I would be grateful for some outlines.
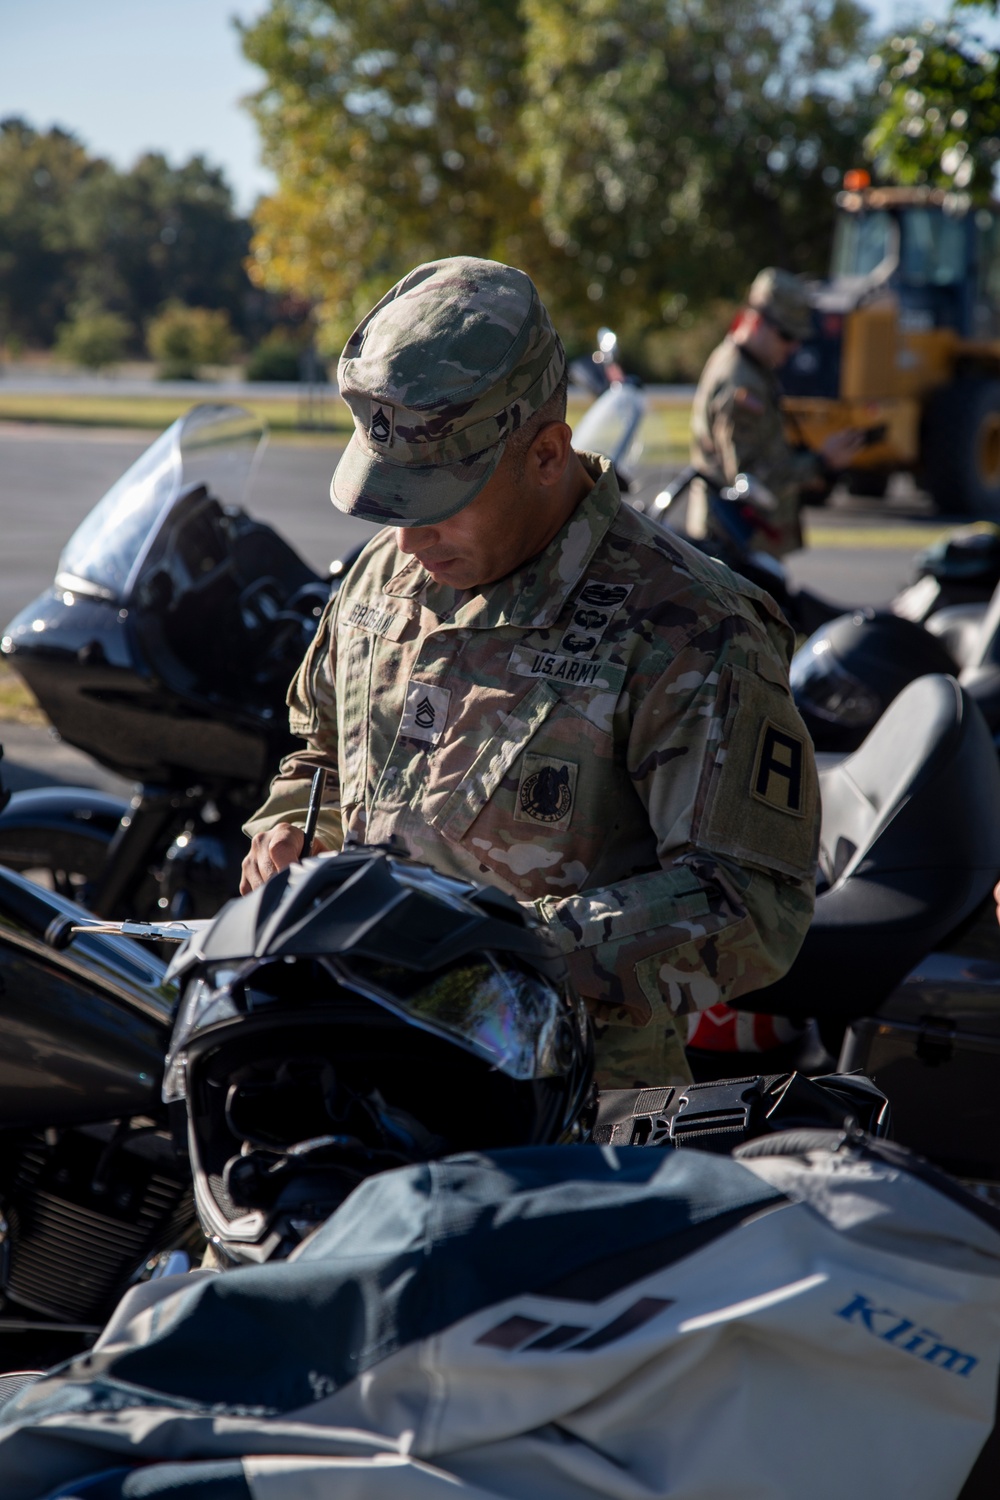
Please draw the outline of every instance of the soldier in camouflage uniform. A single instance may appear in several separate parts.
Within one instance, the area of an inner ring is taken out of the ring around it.
[[[394,837],[444,874],[489,881],[531,906],[563,953],[596,1022],[598,1075],[603,1086],[633,1086],[689,1079],[677,1019],[778,979],[794,958],[812,915],[818,823],[817,784],[810,742],[788,691],[790,631],[769,597],[624,505],[608,462],[572,451],[565,421],[565,356],[535,289],[524,273],[494,263],[458,257],[418,268],[392,289],[348,341],[338,375],[357,428],[330,487],[339,508],[388,525],[371,540],[328,609],[289,694],[292,730],[306,745],[283,762],[265,804],[245,827],[254,841],[243,870],[248,890],[300,852],[310,780],[317,765],[331,770],[318,839],[333,850],[348,836],[374,844]]]
[[[770,267],[754,278],[745,308],[730,333],[712,353],[701,376],[692,407],[691,462],[721,485],[731,485],[739,472],[751,474],[774,494],[777,510],[761,514],[762,528],[754,540],[754,549],[780,556],[803,545],[799,513],[803,492],[824,490],[837,470],[845,467],[860,445],[860,434],[853,430],[833,434],[819,452],[791,447],[785,436],[776,374],[811,330],[811,316],[805,288],[798,276]],[[711,535],[705,488],[701,481],[693,482],[687,518],[688,534],[698,539]]]

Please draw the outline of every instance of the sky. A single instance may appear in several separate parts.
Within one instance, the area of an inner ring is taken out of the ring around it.
[[[73,131],[91,151],[126,167],[145,150],[161,150],[175,165],[198,152],[224,169],[242,212],[274,181],[260,164],[256,128],[238,101],[259,86],[263,76],[243,58],[232,17],[250,21],[266,7],[264,0],[0,0],[0,119],[19,114],[40,130],[57,124]]]
[[[19,114],[40,130],[58,124],[76,133],[88,148],[125,168],[145,150],[161,150],[175,165],[197,152],[224,169],[241,211],[249,211],[258,195],[272,187],[273,179],[260,162],[255,126],[238,101],[259,86],[262,75],[243,58],[232,18],[250,21],[266,7],[266,0],[0,0],[0,118]],[[870,0],[878,29],[912,24],[914,17],[945,14],[949,0]]]

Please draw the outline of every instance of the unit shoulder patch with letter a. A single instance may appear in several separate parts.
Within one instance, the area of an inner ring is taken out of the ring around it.
[[[803,779],[805,750],[803,738],[765,718],[760,729],[751,782],[751,796],[776,809],[798,817],[804,817]]]

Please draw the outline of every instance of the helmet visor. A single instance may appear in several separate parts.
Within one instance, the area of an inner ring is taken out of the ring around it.
[[[564,995],[544,979],[485,953],[459,965],[429,975],[392,964],[363,958],[339,959],[332,963],[350,989],[384,1006],[423,1029],[460,1044],[512,1078],[522,1081],[565,1075],[572,1066],[574,1054],[571,1012]]]
[[[585,1035],[586,1023],[581,1005],[575,1015],[565,995],[542,977],[483,952],[456,966],[431,973],[362,957],[327,959],[322,962],[339,986],[380,1005],[407,1022],[464,1048],[517,1081],[564,1076],[571,1071],[580,1044],[573,1028]],[[248,991],[256,965],[213,967],[188,986],[179,1008],[164,1069],[163,1098],[168,1103],[185,1098],[185,1050],[192,1039],[211,1027],[258,1008]],[[316,1008],[329,1004],[329,995],[315,995]],[[295,1009],[311,1009],[307,1000]]]
[[[811,647],[805,646],[796,653],[790,666],[789,677],[795,702],[800,711],[810,713],[817,719],[851,728],[861,728],[874,725],[883,710],[880,698],[871,688],[844,668],[836,659],[827,640],[821,636]]]

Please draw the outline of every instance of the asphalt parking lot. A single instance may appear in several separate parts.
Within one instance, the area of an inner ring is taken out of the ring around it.
[[[63,544],[101,496],[148,445],[150,436],[133,432],[0,424],[0,511],[3,545],[0,555],[0,626],[4,625],[51,584]],[[872,502],[836,494],[831,505],[807,512],[807,527],[814,544],[789,560],[794,579],[846,605],[883,602],[909,579],[914,554],[950,523],[932,514],[925,498],[897,479],[886,502]],[[275,526],[318,572],[372,532],[373,527],[340,514],[329,501],[329,480],[340,449],[331,439],[272,441],[264,452],[246,505],[251,513]],[[0,726],[0,738],[6,743],[5,776],[13,789],[54,780],[121,788],[122,783],[46,732],[22,726]],[[660,477],[650,470],[640,475],[643,493],[655,492]]]

